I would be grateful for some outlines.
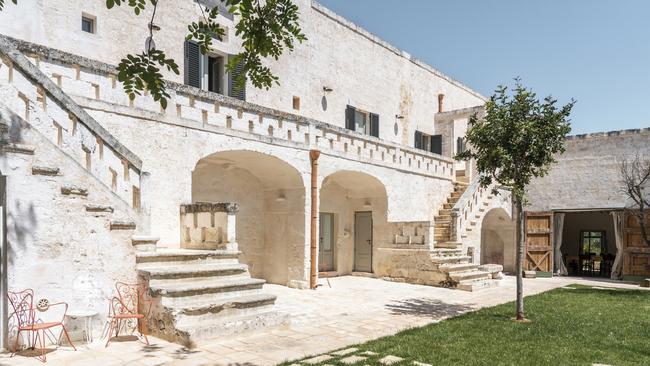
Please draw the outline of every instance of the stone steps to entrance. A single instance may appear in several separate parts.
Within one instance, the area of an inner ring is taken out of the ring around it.
[[[230,335],[260,328],[285,324],[289,321],[288,315],[273,310],[277,296],[263,292],[264,279],[252,279],[246,265],[238,262],[239,251],[227,250],[159,249],[137,253],[136,257],[139,277],[146,286],[154,302],[149,318],[153,334],[165,339],[191,347],[201,340]]]
[[[247,272],[248,268],[246,265],[238,263],[209,263],[197,264],[192,263],[188,264],[178,264],[174,266],[139,266],[138,271],[152,279],[164,279],[187,278],[222,276],[241,274]]]

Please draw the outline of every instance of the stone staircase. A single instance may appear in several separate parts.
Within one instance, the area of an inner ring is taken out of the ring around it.
[[[264,280],[251,278],[246,265],[238,261],[239,251],[227,250],[169,249],[159,249],[155,251],[137,253],[136,258],[139,279],[149,288],[149,294],[153,299],[152,311],[149,316],[149,322],[152,333],[165,339],[191,347],[195,346],[197,341],[224,336],[265,327],[270,327],[288,324],[288,315],[274,310],[276,296],[262,292]]]
[[[464,254],[461,248],[463,243],[451,240],[452,220],[451,211],[470,184],[459,178],[454,184],[454,190],[443,205],[434,219],[434,230],[435,248],[430,252],[431,260],[438,271],[444,273],[447,279],[440,284],[446,287],[452,287],[468,291],[475,291],[496,286],[497,282],[493,278],[494,274],[488,271],[480,270],[479,265],[470,263],[472,259],[470,256]]]

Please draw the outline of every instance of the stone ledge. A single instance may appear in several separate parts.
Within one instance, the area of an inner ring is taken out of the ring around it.
[[[136,226],[136,223],[131,221],[111,221],[110,224],[110,230],[135,230]]]
[[[29,145],[13,143],[4,143],[0,146],[0,150],[4,153],[13,153],[29,155],[34,155],[35,149],[36,148],[30,145]]]
[[[35,175],[53,176],[57,176],[61,175],[60,173],[60,169],[56,167],[37,166],[33,166],[32,169],[32,174]]]
[[[88,194],[88,189],[86,188],[80,187],[73,185],[63,185],[61,188],[61,193],[64,195],[76,195],[86,197]]]
[[[104,205],[97,205],[89,204],[85,206],[87,212],[102,212],[113,213],[114,211],[113,207],[112,206]]]
[[[132,244],[137,251],[151,252],[156,250],[156,246],[158,241],[159,241],[159,237],[140,235],[133,235],[131,239]]]

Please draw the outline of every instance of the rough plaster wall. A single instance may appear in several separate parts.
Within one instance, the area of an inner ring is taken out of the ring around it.
[[[457,83],[453,83],[411,60],[411,56],[398,50],[319,6],[312,7],[311,0],[296,0],[300,7],[303,30],[309,39],[304,43],[296,45],[295,52],[283,55],[279,61],[266,60],[282,84],[269,91],[256,89],[249,85],[246,95],[249,101],[288,112],[294,112],[339,126],[345,127],[345,106],[349,104],[380,115],[380,138],[413,146],[413,133],[416,127],[427,133],[433,133],[434,115],[437,111],[437,94],[445,94],[445,110],[453,110],[483,104],[481,97]],[[144,47],[150,10],[136,17],[127,5],[107,10],[104,2],[87,0],[21,0],[18,7],[10,3],[0,15],[0,33],[116,65],[126,53],[140,53]],[[200,12],[192,0],[176,0],[160,4],[155,21],[162,27],[155,35],[156,46],[176,60],[181,70],[179,75],[163,71],[166,78],[183,83],[183,45],[188,23],[199,19]],[[237,41],[232,30],[232,22],[220,16],[224,25],[231,28],[228,42],[215,42],[215,48],[226,53],[237,53]],[[97,34],[91,34],[81,31],[80,27],[82,11],[97,17]],[[301,97],[301,111],[293,110],[293,96]],[[324,93],[323,86],[333,88],[334,92]],[[394,117],[398,114],[406,116],[401,121]],[[395,123],[399,126],[397,133],[393,132]],[[22,18],[30,21],[15,21]]]
[[[515,270],[514,262],[516,253],[515,232],[515,222],[511,220],[508,213],[501,208],[496,208],[489,211],[482,220],[481,229],[481,245],[479,254],[481,259],[480,264],[500,264],[504,265],[504,270],[509,272]]]
[[[563,255],[579,255],[580,233],[581,230],[606,231],[606,238],[608,246],[608,252],[612,254],[616,254],[616,247],[614,235],[613,219],[609,212],[583,212],[579,213],[566,213],[564,218],[563,235],[561,250]]]
[[[533,180],[528,188],[528,197],[530,204],[525,210],[532,211],[541,211],[567,209],[623,208],[626,204],[625,196],[620,191],[620,184],[619,165],[622,160],[633,157],[637,152],[642,156],[650,156],[650,130],[645,129],[640,132],[626,132],[607,134],[594,134],[583,137],[573,137],[565,142],[566,152],[557,158],[557,162],[550,170],[547,176]]]
[[[240,210],[237,215],[236,229],[237,241],[242,252],[241,261],[248,265],[252,276],[257,277],[264,277],[264,227],[265,223],[263,211],[264,195],[260,181],[246,170],[240,169],[225,170],[213,164],[199,164],[192,174],[192,202],[237,202],[240,206]]]
[[[86,170],[33,129],[21,129],[17,141],[37,147],[34,156],[7,153],[0,156],[0,171],[7,177],[8,281],[9,290],[34,289],[36,293],[35,299],[46,298],[51,302],[66,301],[73,310],[91,309],[97,311],[101,320],[106,318],[107,300],[113,294],[115,281],[136,282],[135,255],[130,239],[133,231],[110,231],[109,226],[110,220],[139,220],[131,214],[128,205],[112,193],[110,189],[88,174]],[[73,184],[88,188],[88,196],[84,198],[61,195],[61,186],[65,184]],[[54,177],[31,175],[32,166],[60,167],[62,175]],[[85,208],[85,204],[112,205],[115,213],[88,213]],[[94,331],[101,331],[96,325]]]

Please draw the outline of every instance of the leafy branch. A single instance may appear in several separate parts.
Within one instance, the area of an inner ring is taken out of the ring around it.
[[[0,0],[0,11],[4,9],[3,8],[5,4],[5,0]],[[17,0],[10,0],[14,3],[13,4],[17,5]]]

